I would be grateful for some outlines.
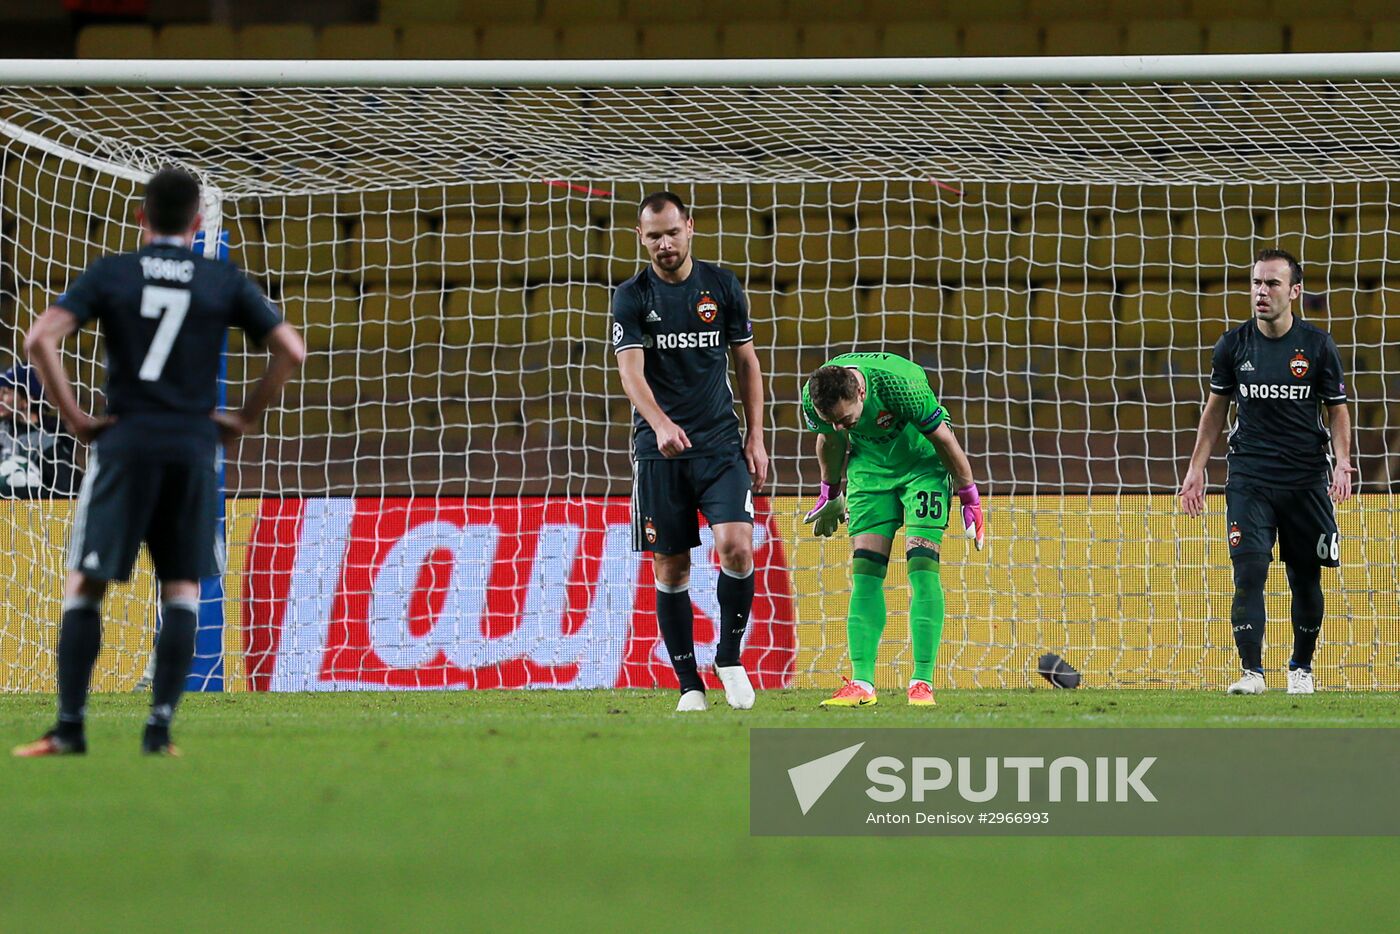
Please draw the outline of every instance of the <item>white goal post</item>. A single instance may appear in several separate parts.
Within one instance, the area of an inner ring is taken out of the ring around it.
[[[1202,521],[1179,515],[1174,499],[1204,399],[1210,348],[1229,323],[1244,319],[1251,256],[1275,244],[1300,255],[1306,275],[1302,314],[1330,329],[1342,351],[1356,429],[1361,495],[1339,508],[1344,569],[1323,579],[1328,602],[1317,669],[1323,687],[1400,688],[1400,614],[1395,589],[1400,425],[1390,413],[1400,385],[1400,53],[1271,56],[659,62],[0,62],[0,342],[18,361],[24,328],[98,255],[137,246],[133,199],[153,168],[178,163],[204,182],[207,250],[227,236],[233,255],[308,337],[309,363],[261,430],[228,454],[228,573],[210,603],[198,664],[203,686],[233,689],[365,689],[521,686],[657,686],[671,677],[656,638],[647,566],[627,549],[629,410],[605,342],[610,289],[643,264],[632,226],[643,193],[670,187],[694,207],[697,256],[734,268],[748,291],[769,395],[774,485],[759,507],[760,592],[745,658],[764,686],[829,687],[844,670],[848,543],[814,541],[798,519],[816,486],[812,444],[794,416],[801,380],[829,356],[860,347],[906,354],[925,366],[969,453],[988,504],[988,550],[976,555],[950,535],[943,565],[949,615],[937,664],[939,686],[1026,686],[1042,651],[1061,653],[1096,686],[1218,687],[1236,667],[1229,627],[1230,574],[1220,496]],[[0,691],[50,690],[69,500],[50,496],[9,502],[0,565]],[[152,625],[148,576],[110,600],[97,689],[125,689],[140,675]],[[878,680],[901,684],[909,672],[903,577],[896,560]],[[83,399],[97,405],[101,339],[86,333],[67,353]],[[1288,592],[1278,573],[1269,588],[1269,666],[1287,660]],[[235,337],[228,356],[228,394],[236,401],[261,369],[258,353]],[[714,565],[702,550],[692,591],[705,656]],[[1225,464],[1218,456],[1209,475],[1217,495]]]

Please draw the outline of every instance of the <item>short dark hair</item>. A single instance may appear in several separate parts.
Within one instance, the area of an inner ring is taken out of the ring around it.
[[[1300,263],[1293,255],[1286,251],[1278,248],[1267,248],[1259,251],[1254,258],[1254,263],[1276,260],[1283,260],[1287,262],[1290,272],[1290,286],[1300,284],[1304,278]]]
[[[650,193],[640,202],[638,210],[638,218],[649,209],[655,212],[663,211],[668,204],[676,207],[684,218],[689,218],[690,212],[683,200],[676,193],[667,190]]]
[[[809,392],[811,401],[818,414],[825,419],[833,407],[837,402],[854,400],[858,397],[859,383],[854,372],[844,366],[824,365],[813,372],[809,380]]]
[[[169,167],[157,171],[146,185],[144,207],[148,226],[155,234],[172,235],[184,233],[192,225],[200,207],[200,187],[196,178],[184,169]]]

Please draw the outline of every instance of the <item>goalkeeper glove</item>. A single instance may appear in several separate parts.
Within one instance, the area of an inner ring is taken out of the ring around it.
[[[961,503],[966,536],[975,541],[975,546],[978,551],[983,550],[985,533],[985,523],[978,489],[973,482],[957,490],[956,493]]]
[[[840,523],[846,519],[846,498],[840,491],[840,481],[834,484],[823,481],[820,486],[820,494],[817,502],[804,518],[804,524],[814,524],[813,532],[820,537],[829,537],[833,535]]]

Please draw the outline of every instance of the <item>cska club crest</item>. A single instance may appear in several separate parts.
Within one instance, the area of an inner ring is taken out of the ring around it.
[[[881,410],[878,414],[875,420],[876,426],[881,429],[888,429],[894,422],[895,418],[893,414],[887,411]]]
[[[644,532],[645,538],[648,544],[655,544],[657,537],[657,531],[651,519],[647,519],[644,524]]]
[[[707,324],[711,324],[716,320],[718,312],[718,306],[716,300],[707,292],[701,294],[696,306],[696,312],[701,321]]]
[[[1291,359],[1289,365],[1292,375],[1296,378],[1303,378],[1308,373],[1310,365],[1308,360],[1304,355],[1300,349]]]
[[[1232,523],[1229,528],[1228,539],[1229,544],[1232,548],[1238,546],[1242,539],[1242,531],[1237,523]]]

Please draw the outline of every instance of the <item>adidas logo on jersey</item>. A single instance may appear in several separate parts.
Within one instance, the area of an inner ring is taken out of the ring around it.
[[[658,323],[662,321],[655,309],[650,309],[645,321],[649,323]]]
[[[1251,361],[1245,361],[1239,368],[1239,372],[1254,372],[1255,369]]]

